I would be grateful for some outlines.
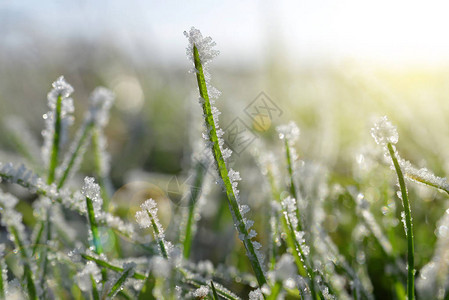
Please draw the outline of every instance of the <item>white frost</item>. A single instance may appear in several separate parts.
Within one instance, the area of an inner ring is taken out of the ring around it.
[[[377,144],[385,146],[387,143],[396,144],[398,141],[398,135],[397,128],[390,122],[386,116],[383,116],[376,121],[371,129],[371,134]]]

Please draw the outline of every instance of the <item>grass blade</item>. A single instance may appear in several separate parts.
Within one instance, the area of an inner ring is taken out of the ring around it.
[[[219,298],[213,282],[212,280],[210,283],[210,285],[212,290],[213,298],[215,300],[219,300]]]
[[[246,223],[242,215],[241,208],[238,202],[233,186],[233,181],[231,181],[223,153],[221,147],[222,141],[217,134],[217,125],[214,120],[218,118],[217,112],[213,115],[212,107],[208,92],[208,86],[204,72],[203,64],[197,47],[203,47],[210,48],[214,44],[206,44],[211,42],[209,39],[203,39],[200,32],[192,27],[190,35],[186,34],[191,40],[192,54],[190,58],[193,62],[195,67],[197,82],[199,90],[206,127],[208,130],[208,137],[213,156],[218,170],[219,175],[223,183],[223,187],[226,193],[229,207],[231,211],[236,229],[242,238],[246,251],[247,255],[260,287],[267,283],[263,267],[261,266],[260,256],[256,250],[246,227]],[[208,55],[212,56],[216,54],[209,50]],[[197,43],[195,43],[194,39],[197,39]],[[229,152],[226,155],[228,158]]]
[[[414,278],[415,274],[414,257],[414,247],[413,226],[411,214],[410,203],[409,203],[407,191],[404,179],[404,177],[396,157],[396,152],[391,143],[387,143],[388,150],[391,158],[392,159],[397,176],[401,192],[401,198],[404,209],[405,215],[405,226],[407,241],[407,294],[408,299],[410,300],[414,299]]]

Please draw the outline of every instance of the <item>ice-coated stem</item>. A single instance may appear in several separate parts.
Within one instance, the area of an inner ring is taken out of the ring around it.
[[[394,165],[395,170],[397,174],[399,184],[401,192],[403,205],[405,214],[405,218],[407,242],[407,249],[408,247],[407,256],[408,261],[407,274],[408,272],[407,281],[407,298],[410,300],[414,299],[414,277],[415,273],[414,264],[414,249],[413,226],[410,205],[409,201],[406,187],[403,174],[400,167],[392,143],[387,143],[388,150]]]
[[[128,268],[124,270],[121,275],[115,282],[108,295],[111,299],[123,288],[123,286],[128,278],[131,276],[134,271],[133,268]]]
[[[243,240],[250,262],[260,287],[267,283],[263,269],[260,263],[254,247],[251,241],[248,237],[248,232],[245,227],[245,223],[241,214],[237,200],[233,190],[232,184],[228,174],[227,167],[220,147],[213,116],[205,78],[202,64],[198,50],[196,45],[193,45],[194,64],[196,69],[196,74],[200,95],[204,101],[203,101],[202,106],[205,120],[209,134],[209,138],[211,145],[213,156],[217,165],[219,175],[223,182],[227,197],[229,206],[233,216],[238,232],[245,237]]]
[[[89,223],[92,234],[92,235],[95,251],[98,255],[99,254],[103,253],[103,251],[100,238],[99,233],[97,222],[95,217],[95,213],[92,200],[91,198],[86,196],[85,198],[86,200],[86,204],[88,216]]]
[[[160,233],[159,229],[154,219],[150,213],[151,212],[147,212],[149,217],[151,221],[151,226],[154,232],[154,235],[155,237],[158,241],[159,248],[162,256],[163,257],[166,259],[168,259],[168,254],[167,250],[165,246],[164,240],[163,240],[157,237],[161,234]]]
[[[53,139],[50,157],[50,161],[49,163],[47,183],[50,184],[54,182],[56,168],[58,164],[59,150],[60,139],[61,131],[61,115],[62,99],[62,95],[58,95],[56,100],[55,117],[55,123]]]

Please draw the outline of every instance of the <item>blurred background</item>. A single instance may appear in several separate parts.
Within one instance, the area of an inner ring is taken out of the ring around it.
[[[173,180],[186,178],[194,143],[198,138],[202,123],[195,78],[188,72],[192,66],[185,54],[187,41],[182,32],[194,26],[215,40],[221,53],[210,65],[213,85],[223,92],[217,104],[221,111],[221,124],[224,129],[238,116],[257,137],[235,160],[244,179],[241,185],[243,198],[256,199],[259,192],[244,189],[255,184],[264,184],[258,176],[255,159],[245,159],[258,147],[262,152],[274,149],[282,163],[281,146],[274,127],[294,119],[302,131],[297,150],[301,159],[323,165],[332,181],[350,183],[363,158],[360,154],[377,148],[369,134],[373,117],[385,115],[399,127],[399,152],[418,166],[425,166],[444,177],[449,171],[449,100],[449,70],[448,5],[446,1],[359,1],[355,0],[275,1],[105,1],[5,1],[0,2],[0,131],[0,161],[19,161],[12,140],[7,137],[9,117],[18,116],[26,125],[36,146],[42,144],[43,114],[47,111],[46,96],[54,80],[62,74],[74,88],[75,116],[74,132],[81,122],[89,94],[98,84],[115,91],[116,100],[106,132],[111,160],[111,176],[117,209],[130,204],[136,208],[128,213],[130,221],[142,198],[159,193],[168,198],[168,186]],[[422,266],[432,254],[435,224],[446,207],[445,197],[437,192],[419,189],[415,193],[425,200],[415,218],[427,226],[417,227],[417,265]],[[262,92],[283,111],[261,130],[245,113],[245,109]],[[344,245],[343,235],[334,226],[344,219],[349,216],[330,212],[329,225],[338,244]],[[376,183],[368,180],[365,187],[375,206],[375,215],[381,217]],[[210,251],[198,251],[196,259],[209,259],[220,262],[220,256]],[[207,232],[200,232],[199,244],[203,247],[213,244]],[[209,211],[210,219],[214,219],[221,206],[217,205]],[[83,173],[91,173],[88,156],[83,165]],[[232,226],[223,226],[227,234],[234,235]],[[372,268],[373,275],[381,275],[385,270]],[[255,209],[262,205],[255,200],[248,200]],[[169,212],[163,223],[171,224]],[[223,218],[231,219],[225,208]],[[379,295],[389,292],[378,288]],[[350,257],[352,250],[342,249]],[[382,287],[380,280],[374,286]]]

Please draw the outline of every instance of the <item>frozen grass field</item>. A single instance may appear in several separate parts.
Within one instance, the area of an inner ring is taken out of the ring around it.
[[[449,139],[447,89],[449,74],[444,65],[395,67],[350,61],[299,63],[273,50],[259,66],[239,65],[239,53],[232,53],[237,63],[219,61],[228,48],[214,42],[214,30],[202,27],[204,34],[194,27],[186,29],[181,54],[172,65],[149,59],[138,60],[119,47],[100,40],[89,52],[81,39],[27,59],[6,48],[0,48],[0,155],[0,298],[9,299],[448,299],[449,295],[449,181]]]

